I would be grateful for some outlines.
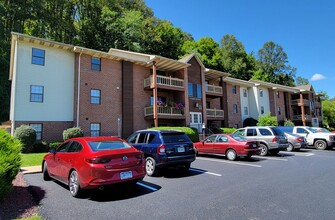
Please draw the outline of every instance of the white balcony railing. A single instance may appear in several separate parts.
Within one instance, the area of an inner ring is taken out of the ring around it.
[[[184,86],[184,80],[182,79],[170,77],[160,76],[158,74],[157,79],[157,85],[170,86],[170,87],[183,88]],[[151,74],[151,76],[145,79],[144,80],[144,87],[151,87],[153,83],[153,77]]]
[[[177,109],[173,107],[169,107],[157,106],[158,115],[178,116],[182,116],[184,113],[182,109]],[[150,107],[145,107],[144,112],[146,117],[147,116],[153,115],[153,106],[148,106]]]
[[[291,100],[291,105],[296,105],[301,106],[301,104],[300,99],[294,99],[296,100]],[[304,106],[309,106],[310,105],[309,100],[303,99],[303,102]]]
[[[301,121],[302,119],[302,115],[293,115],[292,118],[292,120],[297,121],[297,120]],[[305,115],[305,120],[310,121],[311,120],[311,116],[309,115]]]
[[[223,94],[223,90],[222,87],[218,86],[210,85],[206,85],[206,92],[210,93],[221,94],[221,95]]]
[[[206,113],[207,117],[222,118],[224,117],[224,112],[223,110],[213,109],[206,109]]]

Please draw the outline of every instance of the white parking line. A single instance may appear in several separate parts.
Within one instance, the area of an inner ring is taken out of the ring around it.
[[[157,189],[142,183],[141,182],[137,182],[136,184],[151,190],[153,191],[157,191]]]
[[[240,165],[247,166],[256,167],[260,168],[258,167],[262,167],[261,165],[257,165],[245,163],[230,161],[224,160],[220,160],[208,158],[203,158],[197,157],[197,159],[211,161],[215,162],[226,163]]]
[[[298,156],[302,156],[306,157],[316,155],[314,153],[310,153],[298,152],[287,152],[283,153],[280,153],[284,155]]]
[[[288,161],[288,159],[280,158],[267,157],[259,156],[252,156],[255,158],[264,159],[269,160],[284,161]]]
[[[189,170],[201,173],[205,173],[210,175],[219,176],[223,176],[220,174],[214,173],[206,171],[193,168],[190,168]]]

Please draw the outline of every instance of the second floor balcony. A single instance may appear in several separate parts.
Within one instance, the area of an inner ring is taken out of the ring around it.
[[[224,110],[214,109],[206,109],[206,116],[209,118],[211,118],[224,119]]]
[[[166,117],[169,118],[178,118],[185,117],[184,114],[184,109],[178,109],[174,107],[157,106],[157,112],[159,117],[162,118]],[[153,106],[147,106],[149,107],[145,107],[144,111],[145,117],[152,116],[153,116],[154,113]]]
[[[291,105],[300,106],[302,105],[301,101],[299,100],[301,99],[293,99],[295,100],[291,100]],[[305,106],[310,106],[310,104],[309,100],[305,99],[303,99],[303,104]]]
[[[292,117],[292,121],[302,121],[302,115],[293,115]],[[311,116],[309,115],[305,115],[305,120],[307,121],[311,121]]]
[[[223,94],[223,90],[221,86],[207,85],[206,86],[206,94],[220,95],[221,97]]]
[[[157,75],[157,86],[161,88],[166,88],[178,90],[184,90],[184,80],[182,79],[176,78]],[[153,88],[153,77],[151,74],[151,76],[145,79],[144,80],[144,88]]]

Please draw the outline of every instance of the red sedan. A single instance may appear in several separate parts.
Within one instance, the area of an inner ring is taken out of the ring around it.
[[[216,154],[225,155],[228,160],[235,160],[241,156],[249,158],[253,155],[260,153],[259,143],[256,141],[247,140],[247,139],[239,135],[233,134],[218,134],[216,135],[212,135],[205,139],[204,141],[195,143],[195,147],[198,154],[200,153],[209,154]]]
[[[42,165],[43,176],[44,180],[56,179],[68,185],[72,196],[79,197],[83,189],[103,188],[103,186],[121,182],[136,182],[143,179],[145,175],[144,158],[143,153],[121,139],[116,137],[85,137],[81,138],[73,138],[66,141],[56,150],[53,150],[44,157]]]

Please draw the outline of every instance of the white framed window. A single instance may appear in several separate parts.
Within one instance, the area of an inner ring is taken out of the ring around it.
[[[90,136],[94,137],[96,136],[100,136],[101,131],[100,128],[100,126],[101,128],[100,123],[91,123],[90,126]]]
[[[264,114],[265,110],[264,111],[264,106],[261,106],[261,114]]]
[[[234,85],[232,87],[232,92],[233,94],[237,94],[237,87],[238,86]]]
[[[260,97],[263,97],[264,93],[263,95],[263,90],[261,89],[260,88],[259,93]]]
[[[91,89],[90,94],[90,103],[93,104],[101,104],[101,90],[95,89]]]
[[[93,57],[91,59],[91,70],[97,71],[101,71],[101,58]]]
[[[44,66],[45,64],[45,50],[36,48],[32,48],[32,64],[39,65],[40,65]]]
[[[247,97],[247,90],[245,89],[243,89],[243,97]]]
[[[30,102],[38,102],[42,103],[43,102],[44,92],[44,86],[35,85],[31,85],[30,88]]]
[[[244,115],[248,115],[249,114],[248,111],[248,107],[244,107]]]
[[[237,104],[233,104],[233,111],[234,113],[238,113],[238,108]]]
[[[281,107],[278,107],[277,109],[278,115],[281,115]]]
[[[32,123],[28,125],[33,128],[35,130],[36,134],[36,139],[37,141],[42,140],[42,132],[43,128],[42,124],[38,123]]]

